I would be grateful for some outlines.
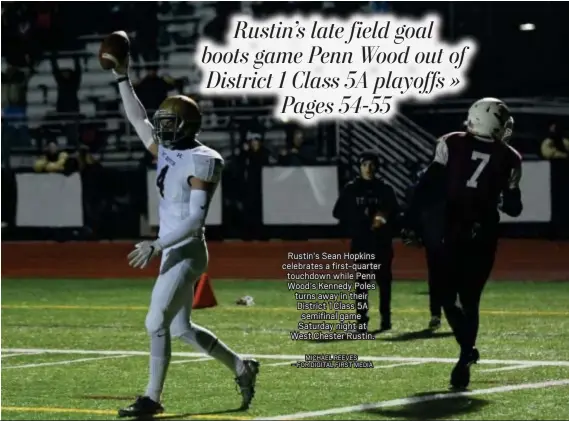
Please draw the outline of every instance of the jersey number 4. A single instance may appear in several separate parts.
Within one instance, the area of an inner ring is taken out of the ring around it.
[[[484,169],[487,165],[490,159],[490,154],[478,152],[479,151],[473,151],[471,156],[471,160],[478,162],[476,168],[471,177],[466,181],[466,186],[470,188],[478,188],[478,180]]]
[[[164,198],[164,188],[165,178],[169,168],[168,164],[167,166],[163,167],[158,176],[156,180],[156,184],[159,191],[161,197]]]

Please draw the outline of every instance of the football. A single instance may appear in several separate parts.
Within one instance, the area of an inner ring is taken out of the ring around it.
[[[127,34],[123,31],[116,31],[105,37],[101,44],[99,52],[99,60],[101,67],[105,70],[109,70],[114,69],[127,59],[130,49],[130,42]]]

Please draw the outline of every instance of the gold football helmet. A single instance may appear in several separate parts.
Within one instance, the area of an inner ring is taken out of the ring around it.
[[[167,148],[173,148],[182,141],[190,139],[192,140],[200,130],[202,117],[198,104],[192,99],[183,95],[175,95],[165,99],[155,113],[153,118],[154,134],[155,141]]]

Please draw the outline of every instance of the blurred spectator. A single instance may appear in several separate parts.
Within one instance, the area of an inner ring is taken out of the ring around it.
[[[65,171],[67,162],[69,157],[67,152],[59,150],[57,144],[54,142],[50,142],[47,146],[45,153],[35,162],[34,167],[35,172],[62,173]]]
[[[212,18],[204,27],[204,35],[220,43],[224,43],[226,41],[225,36],[229,27],[229,19],[234,13],[241,12],[241,7],[244,7],[244,2],[233,2],[219,2],[211,3],[215,8],[215,13]]]
[[[26,73],[26,72],[12,65],[8,65],[5,72],[2,72],[2,113],[3,117],[7,117],[13,119],[24,119],[26,115],[28,83],[31,76],[31,72]]]
[[[57,134],[52,128],[45,124],[42,124],[41,126],[34,130],[33,129],[32,136],[35,140],[34,144],[37,150],[41,150],[41,145],[47,145],[51,143],[57,143]]]
[[[16,180],[14,172],[10,170],[8,157],[5,157],[6,153],[2,153],[1,182],[1,204],[2,228],[11,227],[15,226],[16,212],[16,207],[17,189]]]
[[[78,168],[77,166],[78,171],[85,174],[95,169],[99,168],[100,164],[91,153],[87,145],[82,145],[78,148],[77,155],[77,162]]]
[[[391,9],[389,2],[385,1],[370,1],[369,7],[372,13],[379,13],[377,14],[384,13],[388,13]]]
[[[96,125],[87,123],[87,124],[81,126],[79,134],[80,143],[88,148],[89,151],[94,152],[101,150],[105,146],[106,139]]]
[[[63,30],[63,23],[58,19],[59,5],[57,2],[38,2],[36,3],[32,3],[32,7],[34,10],[34,16],[33,20],[35,32],[35,37],[37,38],[41,51],[50,51],[59,47],[59,44],[62,38],[61,34]]]
[[[159,23],[158,18],[159,6],[158,2],[141,2],[139,3],[133,3],[130,15],[132,19],[132,26],[136,33],[132,47],[133,47],[131,55],[134,63],[138,63],[141,56],[146,65],[158,66],[159,57],[158,43],[159,35]]]
[[[246,141],[243,145],[243,149],[242,158],[244,162],[244,166],[246,169],[250,169],[254,171],[259,171],[264,166],[270,164],[270,151],[264,146],[263,135],[255,131],[249,131],[246,135]]]
[[[81,174],[83,205],[86,229],[88,234],[92,234],[99,231],[101,217],[104,205],[104,195],[100,185],[102,176],[102,169],[101,165],[90,152],[88,145],[81,145],[77,152],[76,161],[77,169]]]
[[[562,128],[559,123],[552,123],[549,128],[549,136],[541,142],[541,154],[544,159],[556,159],[563,158],[567,159],[569,156],[569,139],[564,136]]]
[[[33,66],[41,54],[41,49],[37,35],[34,30],[34,16],[30,8],[30,3],[26,2],[15,2],[3,7],[2,14],[2,54],[10,65],[21,67],[33,67]]]
[[[155,66],[150,66],[146,76],[136,84],[135,89],[138,96],[150,116],[158,109],[160,105],[166,98],[169,92],[175,89],[179,86],[177,81],[167,76],[158,76],[158,68]]]
[[[243,150],[240,155],[241,169],[243,172],[243,202],[245,223],[244,230],[244,240],[258,240],[262,239],[263,228],[262,207],[262,168],[270,163],[270,153],[263,143],[263,135],[257,131],[248,131],[246,135],[246,140],[243,146]]]
[[[302,128],[294,128],[292,135],[292,140],[291,145],[289,148],[282,150],[279,159],[279,164],[283,165],[294,166],[311,165],[316,162],[316,152],[314,147],[305,142],[304,133]]]
[[[58,86],[58,95],[56,109],[58,113],[79,113],[79,107],[78,92],[81,81],[81,66],[78,56],[74,57],[74,69],[64,68],[65,69],[60,69],[54,52],[51,57],[51,62],[53,74]]]
[[[30,141],[27,124],[26,125],[28,83],[32,73],[31,71],[26,72],[12,65],[8,65],[5,72],[2,73],[2,131],[3,145],[9,145],[15,147],[30,147]]]

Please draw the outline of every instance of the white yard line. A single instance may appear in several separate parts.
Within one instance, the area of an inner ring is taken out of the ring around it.
[[[1,354],[2,359],[16,356],[35,355],[41,354],[45,352],[41,351],[36,351],[34,352],[22,352],[8,353],[6,354],[2,353],[2,356]]]
[[[529,368],[536,367],[539,365],[533,365],[522,364],[518,365],[513,365],[505,367],[496,368],[490,369],[484,369],[478,371],[480,372],[498,372],[515,370]]]
[[[374,366],[374,368],[378,369],[381,368],[381,369],[398,367],[403,366],[410,366],[426,364],[424,363],[426,362],[416,361],[415,362],[401,363],[385,365]]]
[[[32,368],[45,366],[66,365],[81,362],[100,360],[114,358],[120,358],[129,357],[132,355],[117,355],[115,356],[110,356],[91,358],[86,358],[69,360],[50,362],[30,364],[17,365],[9,366],[3,366],[2,369],[11,369]]]
[[[105,355],[131,355],[148,356],[148,351],[103,350],[85,350],[63,349],[16,349],[8,348],[1,351],[11,353],[21,352],[40,352],[54,354]],[[384,362],[419,363],[456,363],[456,358],[439,358],[433,357],[429,358],[417,357],[396,357],[359,356],[360,360],[379,361]],[[511,360],[485,359],[478,361],[478,364],[495,365],[518,365],[541,366],[569,367],[569,361],[553,361]],[[305,355],[265,354],[243,354],[242,357],[247,358],[300,361],[305,359]],[[172,356],[192,358],[196,358],[203,357],[203,353],[193,352],[173,352]]]
[[[438,400],[446,400],[464,396],[473,396],[533,389],[539,389],[560,386],[565,386],[569,385],[569,378],[563,380],[551,381],[536,383],[527,383],[461,392],[455,392],[405,398],[391,400],[374,403],[351,406],[326,409],[317,411],[301,412],[291,414],[272,417],[262,417],[256,418],[253,420],[294,420],[358,412],[375,409],[402,406],[420,403]]]
[[[191,363],[195,362],[208,361],[213,359],[212,357],[204,356],[206,357],[190,359],[182,360],[171,361],[170,364],[174,364]]]

